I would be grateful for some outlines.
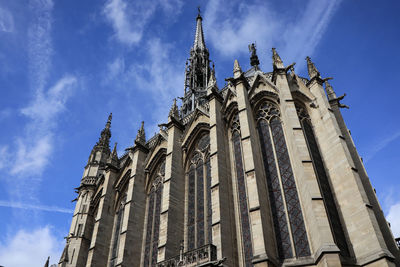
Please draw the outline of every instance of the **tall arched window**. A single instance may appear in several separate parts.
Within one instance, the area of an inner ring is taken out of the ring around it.
[[[284,259],[293,257],[292,241],[295,249],[295,256],[300,257],[310,255],[309,245],[296,186],[280,118],[280,114],[278,108],[273,104],[269,102],[263,102],[259,107],[256,113],[257,124],[267,182],[276,238],[279,258]]]
[[[188,163],[187,179],[188,183],[188,188],[187,201],[188,205],[187,210],[187,219],[186,223],[187,227],[187,247],[188,251],[195,249],[204,245],[212,243],[211,232],[211,174],[209,156],[209,135],[205,134],[197,141],[191,154],[190,160]]]
[[[152,181],[147,198],[147,211],[146,228],[145,243],[144,262],[144,266],[156,266],[157,261],[158,247],[159,232],[160,220],[161,204],[163,187],[163,182],[165,174],[165,158],[158,166],[155,171],[151,176],[151,181]]]
[[[310,118],[305,108],[300,104],[296,103],[296,109],[302,128],[310,154],[313,164],[314,169],[316,174],[321,193],[323,197],[325,206],[336,245],[338,246],[343,256],[349,256],[349,251],[345,236],[333,195],[329,181],[316,139],[314,134],[313,129]]]
[[[124,214],[124,210],[126,201],[126,192],[125,192],[120,199],[118,207],[116,212],[116,216],[114,230],[112,242],[111,258],[110,262],[110,266],[113,267],[115,266],[117,260],[120,237],[122,226],[122,222]]]
[[[245,181],[244,171],[241,138],[239,117],[237,113],[233,117],[231,125],[231,136],[235,166],[238,199],[239,213],[242,236],[242,246],[244,254],[244,258],[245,266],[253,266],[252,261],[253,254],[251,233],[250,226],[248,206],[248,200]]]

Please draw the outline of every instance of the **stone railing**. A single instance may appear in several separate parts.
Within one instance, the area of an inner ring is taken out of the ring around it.
[[[83,177],[81,184],[84,185],[92,185],[96,184],[97,177],[95,176],[88,176],[84,178]]]
[[[209,244],[194,250],[186,252],[181,256],[177,256],[159,263],[157,263],[156,267],[175,267],[179,266],[192,267],[196,266],[210,262],[215,261],[217,257],[216,248],[213,244]]]
[[[399,249],[400,249],[400,237],[399,237],[395,239],[395,241]]]

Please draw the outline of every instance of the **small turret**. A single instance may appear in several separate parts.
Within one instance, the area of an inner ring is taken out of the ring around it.
[[[276,69],[283,69],[284,67],[283,62],[280,57],[276,50],[276,48],[272,48],[272,54],[273,68]]]
[[[252,44],[248,46],[249,50],[250,53],[251,51],[250,64],[250,65],[256,68],[257,69],[258,69],[258,65],[260,64],[256,51],[256,46],[253,42]]]
[[[141,124],[140,130],[139,128],[135,141],[135,143],[137,143],[143,145],[145,145],[146,140],[144,126],[144,121],[142,121]]]
[[[320,75],[319,71],[317,69],[314,64],[311,60],[311,58],[307,56],[306,58],[307,62],[308,72],[310,80],[316,77],[321,78]]]
[[[234,62],[233,75],[235,79],[240,77],[242,74],[243,73],[241,68],[237,59],[236,58]]]

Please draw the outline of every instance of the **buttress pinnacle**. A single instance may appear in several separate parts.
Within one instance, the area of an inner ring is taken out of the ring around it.
[[[315,77],[319,77],[320,79],[320,74],[319,72],[312,61],[311,62],[311,58],[307,56],[306,58],[307,62],[308,72],[310,80],[311,79]]]
[[[241,68],[237,59],[235,59],[234,64],[233,72],[234,76],[234,78],[239,78],[242,73],[242,72]]]
[[[276,48],[272,48],[272,52],[273,68],[276,69],[280,69],[284,68],[283,62],[280,57],[276,50]]]
[[[135,141],[135,143],[139,143],[144,145],[146,141],[144,126],[144,121],[142,121],[141,124],[141,126],[139,130],[138,131]]]

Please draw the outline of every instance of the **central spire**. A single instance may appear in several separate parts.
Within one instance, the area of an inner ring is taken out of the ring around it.
[[[203,30],[202,25],[202,19],[200,11],[200,7],[198,7],[198,14],[196,20],[196,30],[193,48],[195,50],[199,49],[202,50],[206,49],[204,38]]]
[[[190,49],[190,56],[186,63],[185,76],[185,93],[183,98],[182,96],[182,104],[181,113],[183,117],[194,111],[196,107],[204,105],[206,103],[207,87],[211,74],[210,62],[208,49],[206,47],[204,39],[204,35],[202,25],[202,19],[199,7],[196,22],[196,29],[193,47]]]

